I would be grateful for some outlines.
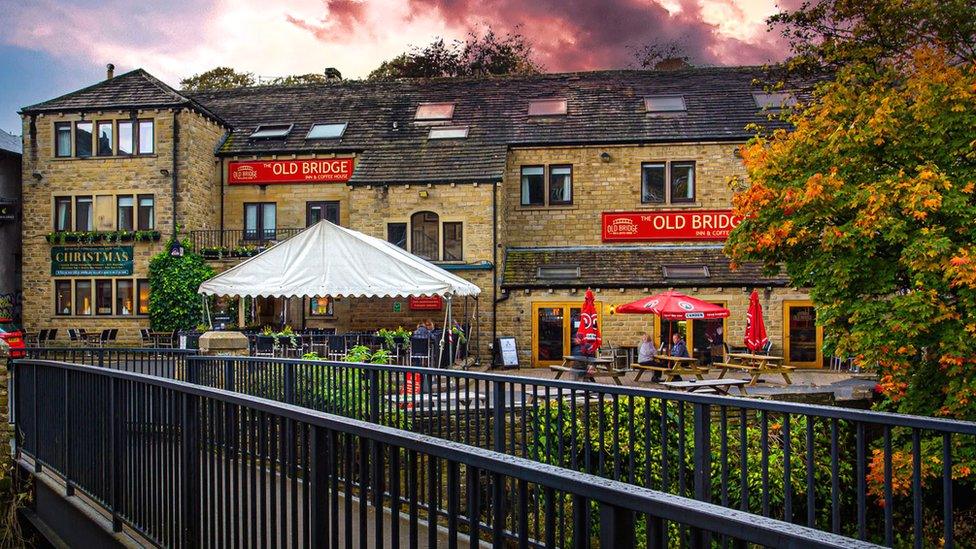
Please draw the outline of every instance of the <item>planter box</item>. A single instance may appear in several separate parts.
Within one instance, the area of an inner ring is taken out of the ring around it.
[[[70,243],[128,242],[147,241],[158,242],[161,238],[161,233],[158,231],[141,231],[140,238],[136,238],[138,232],[134,231],[115,232],[113,231],[97,231],[93,232],[75,232],[51,233],[46,236],[46,240],[51,244]]]

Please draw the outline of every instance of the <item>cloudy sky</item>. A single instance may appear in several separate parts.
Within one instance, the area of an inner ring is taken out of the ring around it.
[[[222,64],[265,76],[320,72],[326,67],[337,67],[345,77],[363,77],[381,62],[415,45],[425,45],[436,37],[461,38],[488,25],[502,34],[516,27],[533,43],[536,59],[549,71],[625,68],[633,63],[633,50],[645,44],[678,42],[697,64],[754,64],[783,59],[785,51],[775,34],[768,33],[764,19],[778,10],[775,0],[175,0],[162,1],[100,0],[0,0],[3,28],[0,38],[0,129],[21,133],[17,109],[91,84],[104,77],[105,63],[115,63],[117,74],[140,66],[175,87],[182,78]]]

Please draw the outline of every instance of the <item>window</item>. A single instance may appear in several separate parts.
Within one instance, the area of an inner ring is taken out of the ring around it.
[[[646,162],[641,165],[641,202],[647,204],[684,203],[695,202],[695,163],[691,161],[669,162]]]
[[[117,229],[121,231],[132,231],[134,226],[134,221],[133,217],[134,213],[134,203],[132,195],[121,195],[117,197]]]
[[[256,129],[250,136],[251,139],[265,139],[284,138],[289,134],[294,124],[267,124],[265,125],[259,125]]]
[[[678,279],[682,280],[693,279],[706,279],[710,277],[707,265],[667,265],[662,267],[664,279]]]
[[[96,124],[97,132],[97,149],[96,151],[98,156],[113,156],[113,121],[101,121]]]
[[[93,126],[92,122],[76,122],[75,127],[75,156],[83,158],[92,156],[92,146],[93,140],[92,136]]]
[[[276,203],[244,203],[244,211],[245,230],[244,238],[248,240],[263,240],[274,239],[276,236]]]
[[[572,204],[572,165],[549,166],[549,205],[567,205]]]
[[[75,231],[90,231],[94,230],[94,213],[93,200],[91,196],[79,196],[75,198]]]
[[[138,230],[152,230],[155,228],[154,213],[154,195],[138,195]]]
[[[309,299],[309,312],[310,316],[333,316],[333,304],[331,299],[327,297],[313,297]]]
[[[55,157],[70,157],[72,153],[71,148],[71,123],[67,122],[55,123]]]
[[[348,123],[323,123],[319,124],[313,124],[306,137],[306,139],[332,139],[341,137],[346,129]]]
[[[309,227],[324,219],[334,224],[339,224],[339,202],[335,201],[318,201],[314,202],[307,202],[306,213],[306,226]]]
[[[420,257],[427,260],[436,261],[438,257],[439,245],[439,217],[436,213],[430,212],[417,212],[411,218],[411,252]]]
[[[154,151],[154,124],[153,120],[138,120],[138,154],[152,154]]]
[[[463,258],[463,224],[460,222],[443,222],[443,246],[442,261],[461,261]]]
[[[687,202],[694,202],[695,198],[695,166],[694,162],[672,162],[670,168],[670,199],[672,203]]]
[[[428,139],[462,139],[467,137],[468,133],[468,126],[445,126],[443,127],[435,127],[431,128],[428,135]]]
[[[415,114],[415,120],[425,121],[438,120],[452,120],[455,103],[440,102],[442,103],[421,103],[418,107]]]
[[[55,283],[55,315],[71,315],[72,295],[71,280],[57,280]]]
[[[112,280],[104,279],[95,280],[95,309],[96,315],[112,315],[113,307],[112,297],[113,289]]]
[[[567,114],[567,99],[540,99],[538,100],[530,100],[528,108],[528,116],[555,116]]]
[[[521,204],[525,206],[545,205],[545,191],[544,166],[523,166],[521,170]]]
[[[141,279],[137,281],[138,301],[138,315],[149,315],[150,291],[150,287],[148,279]]]
[[[133,155],[133,121],[119,121],[117,124],[118,141],[117,145],[118,155]]]
[[[549,165],[548,187],[546,183],[545,166],[523,166],[521,170],[521,206],[569,205],[573,204],[572,193],[572,165]]]
[[[74,315],[88,316],[92,315],[92,282],[89,280],[75,280],[75,302]]]
[[[681,112],[686,111],[686,106],[682,96],[648,96],[644,98],[646,111],[650,113],[673,112]]]
[[[796,98],[791,94],[783,92],[778,93],[753,93],[753,97],[757,108],[762,109],[778,110],[784,108],[796,106]]]
[[[405,250],[407,249],[407,223],[389,223],[387,226],[387,241]]]
[[[545,265],[538,267],[536,278],[552,280],[557,280],[578,279],[580,276],[580,267],[577,265]]]
[[[55,207],[55,220],[54,229],[57,231],[72,231],[72,226],[71,216],[72,212],[72,197],[55,197],[54,201]]]
[[[134,314],[133,301],[133,296],[134,284],[132,280],[124,279],[116,280],[116,315],[125,316],[130,316]]]

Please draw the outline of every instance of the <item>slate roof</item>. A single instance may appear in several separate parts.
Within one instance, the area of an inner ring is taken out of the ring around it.
[[[222,120],[206,108],[198,104],[142,69],[136,69],[50,100],[23,108],[21,112],[27,114],[45,112],[71,112],[101,110],[139,108],[157,108],[189,106],[218,121]]]
[[[782,275],[772,277],[764,276],[758,264],[743,264],[734,271],[730,268],[729,259],[723,254],[721,246],[690,246],[595,246],[536,248],[507,248],[504,261],[502,287],[510,289],[577,287],[623,288],[646,287],[653,288],[690,287],[787,286],[788,278]],[[663,267],[667,265],[707,265],[710,276],[706,279],[682,279],[665,278]],[[538,268],[545,265],[579,266],[580,278],[570,280],[542,279],[538,278]]]
[[[347,81],[290,87],[271,86],[189,93],[185,95],[222,116],[234,129],[217,152],[222,155],[246,155],[272,153],[361,152],[352,183],[382,183],[420,181],[502,180],[508,147],[539,144],[590,144],[708,141],[745,141],[753,135],[744,128],[751,123],[781,126],[757,109],[751,93],[760,89],[755,80],[764,74],[756,67],[713,67],[670,71],[608,71],[481,78],[374,81]],[[431,123],[414,122],[414,113],[421,102],[456,102],[452,124],[470,126],[466,139],[428,140]],[[649,114],[644,109],[643,96],[677,94],[684,96],[687,113]],[[528,100],[555,97],[568,99],[568,115],[540,118],[527,116]],[[348,122],[343,138],[331,140],[305,140],[305,136],[313,123]],[[296,125],[285,139],[252,140],[248,137],[259,124],[287,123]]]
[[[0,151],[10,152],[18,155],[22,155],[22,142],[21,137],[13,135],[2,130],[0,130]]]

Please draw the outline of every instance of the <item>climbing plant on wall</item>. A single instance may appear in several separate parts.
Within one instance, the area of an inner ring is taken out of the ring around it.
[[[152,258],[149,265],[150,303],[150,320],[153,331],[166,331],[190,329],[200,323],[202,312],[202,302],[197,290],[200,284],[215,274],[213,270],[200,255],[194,253],[187,242],[182,242],[185,252],[182,257],[172,257],[168,251],[172,243],[172,239],[162,252]]]

